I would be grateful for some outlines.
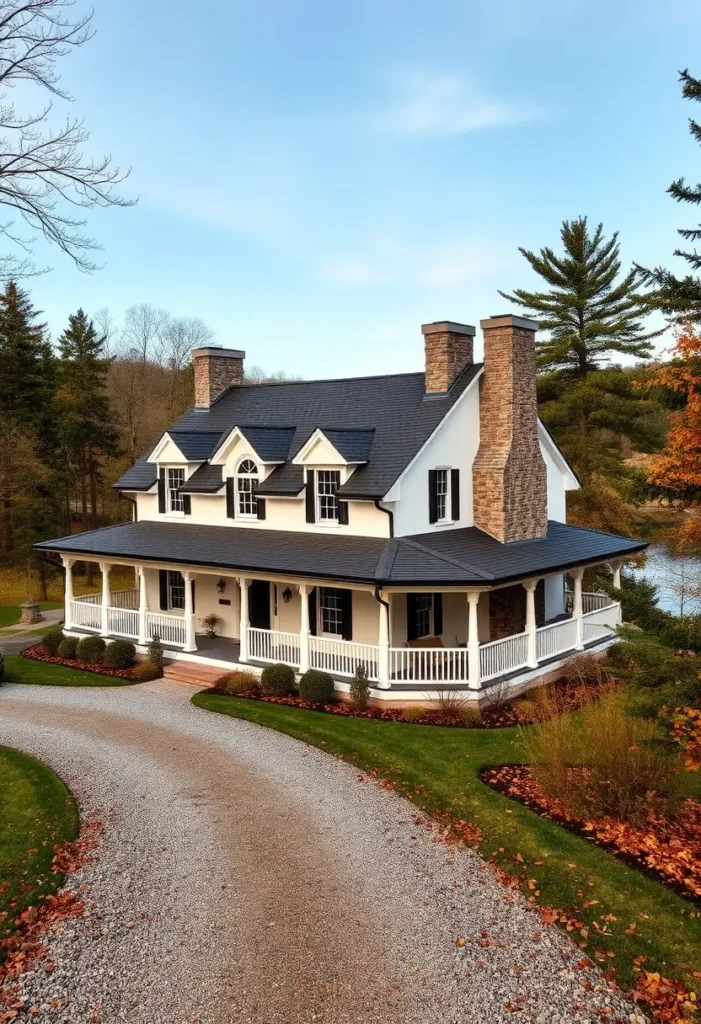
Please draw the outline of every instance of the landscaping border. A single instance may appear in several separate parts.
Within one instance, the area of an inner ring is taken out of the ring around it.
[[[20,652],[20,656],[31,660],[63,667],[77,671],[118,679],[121,685],[137,684],[141,681],[132,677],[133,666],[127,669],[114,669],[104,666],[97,666],[78,660],[70,660],[47,654],[42,644],[35,644]]]

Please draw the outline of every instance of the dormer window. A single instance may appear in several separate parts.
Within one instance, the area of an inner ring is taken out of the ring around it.
[[[237,518],[258,518],[258,504],[255,493],[259,484],[259,478],[257,464],[250,459],[243,459],[239,465],[236,474]]]
[[[184,484],[185,478],[185,472],[184,468],[171,468],[167,470],[167,512],[184,513],[184,496],[178,489]]]
[[[316,473],[317,481],[317,521],[322,522],[338,522],[338,502],[336,493],[340,485],[340,471],[320,470]]]
[[[428,477],[429,491],[429,522],[436,525],[451,524],[458,521],[460,517],[460,495],[459,470],[454,468],[442,467],[429,471]]]

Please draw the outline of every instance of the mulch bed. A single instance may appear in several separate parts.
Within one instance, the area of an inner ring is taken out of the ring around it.
[[[69,660],[48,653],[42,644],[36,644],[22,652],[22,656],[34,660],[51,664],[60,665],[72,669],[95,674],[117,678],[129,682],[136,682],[132,677],[132,668],[122,669],[117,669],[102,665],[97,665],[78,660]]]
[[[491,787],[588,840],[603,847],[630,865],[643,870],[692,902],[701,903],[701,802],[691,798],[686,799],[674,820],[650,810],[645,823],[633,825],[608,817],[589,819],[574,814],[560,801],[548,798],[542,791],[529,766],[523,765],[490,766],[481,773],[482,780]]]
[[[423,717],[418,721],[411,720],[410,724],[458,728],[481,728],[492,729],[534,724],[536,718],[525,705],[523,710],[519,709],[519,702],[533,699],[533,690],[509,700],[499,707],[481,707],[480,718],[465,724],[458,715],[451,717],[431,708],[423,708]],[[255,700],[336,715],[399,722],[407,725],[403,709],[372,706],[363,710],[357,709],[349,702],[341,700],[328,704],[312,704],[303,700],[299,696],[281,697],[260,695],[252,691],[244,694],[233,695],[224,689],[215,686],[209,689],[209,693],[240,699]],[[575,710],[590,700],[596,700],[597,689],[595,685],[583,686],[581,682],[570,682],[564,678],[548,685],[557,691],[557,703],[558,713]]]

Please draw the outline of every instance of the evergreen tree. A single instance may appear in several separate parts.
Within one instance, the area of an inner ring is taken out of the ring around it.
[[[50,346],[44,337],[45,325],[35,323],[39,314],[33,307],[27,294],[13,282],[9,282],[0,296],[0,413],[24,427],[37,427],[44,418],[47,404],[52,400],[52,354]]]
[[[538,390],[540,415],[580,479],[585,491],[577,496],[577,518],[585,521],[587,504],[595,510],[596,525],[606,525],[610,507],[615,525],[623,513],[622,500],[612,501],[611,480],[619,489],[623,479],[621,437],[627,437],[638,450],[653,450],[661,444],[660,421],[653,402],[634,390],[630,373],[609,361],[612,354],[647,358],[652,352],[651,340],[663,332],[646,330],[644,326],[645,300],[636,290],[641,275],[634,269],[622,276],[618,234],[605,240],[601,223],[591,234],[585,217],[563,222],[561,230],[562,256],[545,246],[539,253],[519,249],[532,268],[549,286],[547,291],[530,291],[520,288],[500,295],[524,308],[549,335],[538,343]]]
[[[674,254],[687,262],[693,272],[679,278],[670,271],[660,267],[653,270],[640,269],[645,283],[652,285],[653,289],[649,296],[650,303],[668,316],[680,319],[686,323],[701,323],[701,278],[698,274],[701,269],[701,254],[694,250],[676,249]],[[667,190],[677,201],[698,206],[701,202],[701,182],[692,187],[687,185],[684,178],[679,178],[671,184]],[[693,78],[686,69],[680,73],[683,98],[701,102],[701,79]],[[678,233],[687,242],[695,243],[701,241],[701,226],[689,229],[679,229]],[[694,139],[701,144],[701,123],[689,118],[689,129]]]

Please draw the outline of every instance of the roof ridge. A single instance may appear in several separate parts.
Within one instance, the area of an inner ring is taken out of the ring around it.
[[[385,580],[389,580],[391,576],[391,572],[399,550],[399,542],[397,538],[390,538],[386,542],[378,559],[375,571],[375,578],[381,582]]]
[[[486,580],[492,580],[496,578],[493,574],[485,572],[451,557],[440,553],[416,541],[409,537],[400,537],[399,541],[449,564],[474,574],[479,578]]]

